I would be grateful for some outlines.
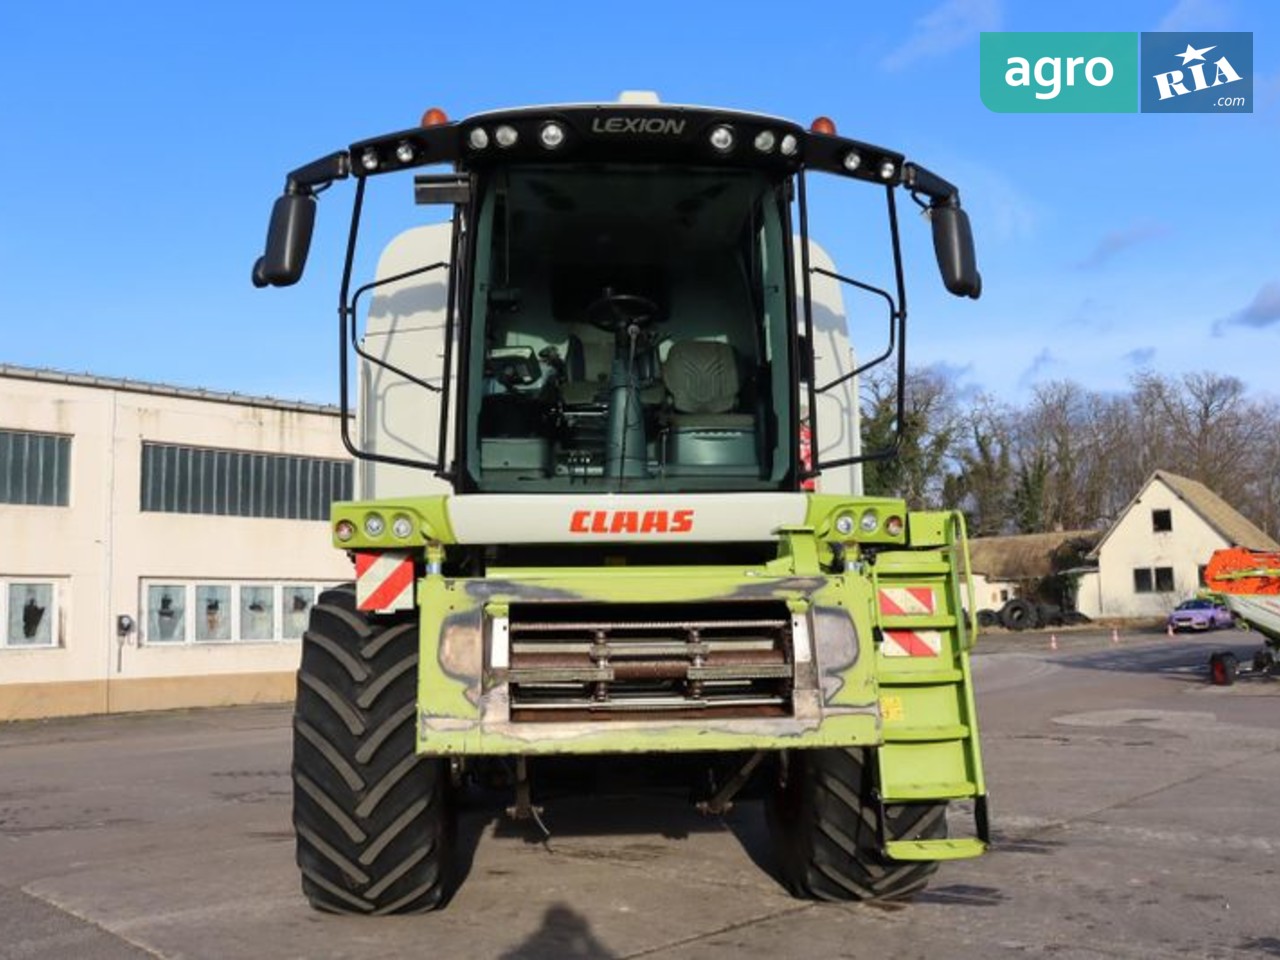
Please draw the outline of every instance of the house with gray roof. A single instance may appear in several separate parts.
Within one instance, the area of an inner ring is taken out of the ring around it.
[[[1094,617],[1161,617],[1202,586],[1204,569],[1215,550],[1237,545],[1259,550],[1279,551],[1280,545],[1204,484],[1163,470],[1154,471],[1088,556],[1097,563],[1097,573],[1082,576],[1078,597],[1079,610]]]

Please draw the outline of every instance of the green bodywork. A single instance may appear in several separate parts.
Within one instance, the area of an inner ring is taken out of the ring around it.
[[[334,525],[349,521],[345,539],[335,537],[335,546],[359,550],[409,550],[422,559],[415,593],[420,625],[418,751],[430,755],[526,755],[778,750],[823,747],[878,747],[881,798],[885,802],[939,801],[984,796],[969,657],[977,626],[963,614],[974,603],[961,601],[961,575],[969,565],[962,517],[955,512],[907,512],[901,500],[810,494],[804,524],[776,529],[776,557],[756,565],[489,567],[481,578],[454,577],[441,572],[448,553],[456,544],[445,496],[335,505]],[[807,637],[807,654],[796,653],[791,714],[782,717],[512,721],[504,667],[491,656],[506,639],[498,635],[513,604],[652,604],[666,616],[688,603],[739,600],[785,602],[798,638]],[[946,845],[897,843],[891,855],[902,859],[970,856],[981,850],[959,840]],[[375,511],[387,521],[380,537],[368,537],[363,520]],[[411,518],[414,532],[408,538],[390,534],[394,517]],[[877,528],[869,534],[857,519],[875,513]],[[902,655],[903,644],[925,650],[925,655]],[[845,513],[856,521],[836,523]]]

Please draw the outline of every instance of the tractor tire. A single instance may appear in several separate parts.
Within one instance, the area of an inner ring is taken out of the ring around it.
[[[1209,662],[1210,681],[1213,685],[1230,686],[1236,682],[1239,667],[1237,658],[1232,652],[1221,651],[1211,655]]]
[[[909,898],[924,888],[939,864],[933,861],[894,861],[884,856],[879,847],[874,796],[874,751],[857,748],[823,748],[789,751],[779,765],[779,777],[767,803],[768,822],[782,882],[796,897],[828,901],[896,900]],[[947,836],[946,803],[887,804],[885,832],[888,839],[933,839]]]
[[[371,619],[357,610],[353,585],[323,591],[312,611],[302,644],[293,729],[294,825],[303,892],[315,909],[342,914],[395,914],[424,912],[442,907],[449,893],[455,826],[449,761],[420,756],[415,753],[415,734],[418,643],[416,618]]]
[[[977,614],[977,620],[979,627],[986,628],[994,627],[1000,625],[1000,618],[996,611],[985,608],[979,610]]]
[[[1037,606],[1029,601],[1021,598],[1016,598],[1008,601],[1001,610],[999,615],[1002,624],[1008,629],[1015,631],[1037,628],[1039,620]]]

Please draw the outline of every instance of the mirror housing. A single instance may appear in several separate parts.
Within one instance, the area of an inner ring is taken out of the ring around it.
[[[981,292],[981,278],[976,266],[976,257],[970,222],[966,212],[956,204],[943,204],[931,208],[930,215],[935,253],[940,273],[945,287],[952,294],[977,299]]]
[[[308,193],[284,194],[277,199],[273,207],[264,255],[255,263],[252,277],[255,287],[292,285],[301,278],[309,250],[315,220],[316,202],[314,197]]]

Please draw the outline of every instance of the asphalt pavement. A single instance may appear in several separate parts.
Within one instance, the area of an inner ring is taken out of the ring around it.
[[[1245,676],[1233,688],[1208,685],[1205,664],[1212,649],[1232,649],[1247,664],[1261,639],[1244,631],[1169,638],[1162,633],[1074,630],[986,636],[974,661],[995,837],[994,850],[980,859],[944,864],[929,889],[907,905],[813,904],[792,899],[774,880],[760,803],[743,802],[723,817],[702,817],[677,790],[637,798],[625,783],[587,796],[547,795],[542,817],[551,835],[503,818],[500,799],[478,794],[462,812],[465,881],[445,911],[425,916],[371,919],[330,916],[311,911],[299,893],[289,821],[289,710],[262,706],[13,724],[0,728],[0,957],[39,960],[75,958],[443,958],[946,957],[1161,958],[1280,957],[1277,867],[1280,863],[1280,682]]]

